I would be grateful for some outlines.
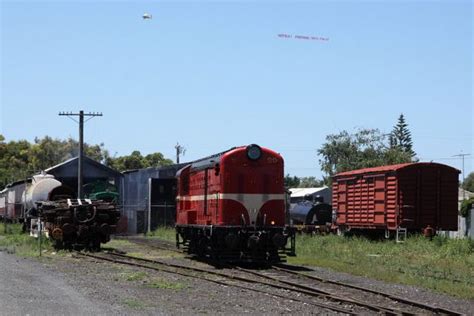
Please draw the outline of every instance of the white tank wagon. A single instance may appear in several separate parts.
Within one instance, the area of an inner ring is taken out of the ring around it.
[[[62,185],[62,183],[54,178],[54,176],[46,174],[40,174],[32,177],[31,183],[28,183],[24,192],[22,200],[27,212],[37,209],[36,202],[43,201],[48,201],[55,198],[54,197],[58,191],[61,191],[62,194],[67,195],[71,198],[72,190],[65,189]]]
[[[332,206],[324,202],[324,199],[320,196],[313,197],[309,195],[305,196],[304,200],[291,205],[290,212],[290,216],[291,222],[298,230],[310,233],[325,233],[330,231],[332,220]]]

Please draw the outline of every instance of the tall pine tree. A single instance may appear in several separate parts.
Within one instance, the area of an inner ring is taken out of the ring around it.
[[[400,114],[397,124],[394,127],[389,137],[390,147],[399,149],[407,153],[413,158],[416,154],[413,149],[413,145],[411,137],[411,133],[408,128],[408,124],[406,122],[403,114]]]

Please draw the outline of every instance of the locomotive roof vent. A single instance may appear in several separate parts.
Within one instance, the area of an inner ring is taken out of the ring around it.
[[[261,158],[262,154],[262,150],[261,150],[260,146],[259,146],[255,144],[250,144],[252,145],[247,146],[246,150],[247,156],[249,159],[255,161]]]

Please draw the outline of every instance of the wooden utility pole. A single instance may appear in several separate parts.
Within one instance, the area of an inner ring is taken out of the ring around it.
[[[465,180],[465,175],[464,162],[465,156],[470,156],[470,154],[469,154],[459,153],[461,154],[453,155],[453,157],[458,157],[462,158],[462,177],[463,185]],[[464,188],[461,187],[463,191],[463,200],[467,198],[465,196],[465,192]]]
[[[97,116],[103,116],[102,113],[98,113],[94,112],[85,113],[82,109],[79,113],[65,112],[60,112],[58,116],[67,116],[79,124],[79,143],[78,166],[78,186],[77,190],[78,198],[83,198],[83,189],[82,191],[83,183],[83,145],[84,121],[84,116],[89,116],[89,120]],[[75,116],[79,116],[79,122],[73,118]]]

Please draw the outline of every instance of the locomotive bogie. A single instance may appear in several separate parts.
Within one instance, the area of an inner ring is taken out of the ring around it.
[[[293,246],[295,235],[293,230],[288,227],[271,227],[258,229],[253,227],[229,226],[186,226],[176,226],[176,240],[178,248],[183,248],[189,253],[221,260],[248,260],[254,262],[260,261],[265,262],[279,262],[287,254],[294,255],[294,250],[287,246],[289,241]]]

